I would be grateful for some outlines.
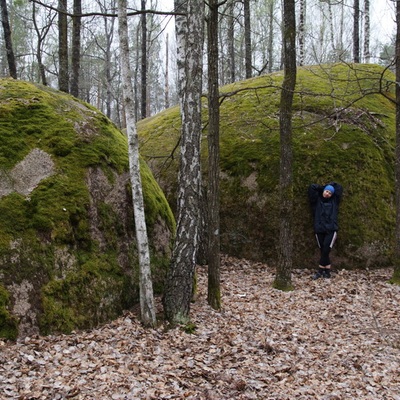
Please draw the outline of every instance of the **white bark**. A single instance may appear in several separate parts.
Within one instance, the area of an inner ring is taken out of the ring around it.
[[[175,10],[185,15],[176,15],[176,29],[178,76],[178,85],[180,101],[182,125],[181,150],[177,212],[177,232],[173,252],[173,257],[167,279],[164,301],[164,309],[167,319],[176,323],[186,323],[189,319],[194,273],[199,236],[200,216],[201,179],[200,158],[201,124],[202,59],[203,55],[204,25],[204,0],[175,0]]]
[[[139,273],[140,295],[141,318],[143,323],[148,326],[154,326],[156,322],[154,301],[151,274],[149,248],[147,232],[145,221],[144,205],[140,172],[139,145],[135,117],[134,96],[131,78],[131,71],[129,61],[128,27],[127,20],[126,0],[118,0],[118,17],[119,29],[118,27],[121,56],[121,61],[123,88],[123,101],[125,108],[127,123],[127,127],[130,175],[132,190],[136,234],[139,257]]]

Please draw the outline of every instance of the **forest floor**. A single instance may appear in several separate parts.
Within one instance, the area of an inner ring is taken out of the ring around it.
[[[206,302],[207,278],[207,267],[199,267],[199,295],[191,310],[194,331],[190,333],[181,328],[167,329],[161,324],[157,329],[144,329],[138,321],[134,313],[128,312],[121,318],[98,329],[66,335],[28,338],[14,343],[0,342],[0,399],[97,399],[197,399],[201,400],[238,399],[282,400],[291,399],[317,399],[400,400],[400,287],[388,283],[392,273],[391,269],[364,271],[339,271],[333,278],[313,281],[311,270],[297,270],[293,272],[294,291],[286,293],[273,289],[274,270],[263,264],[223,257],[221,271],[223,308],[221,312],[213,311]]]

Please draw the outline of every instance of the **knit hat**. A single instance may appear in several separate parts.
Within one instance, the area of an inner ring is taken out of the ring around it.
[[[327,185],[326,187],[325,185],[324,191],[327,190],[331,192],[332,195],[335,191],[335,188],[331,185]]]

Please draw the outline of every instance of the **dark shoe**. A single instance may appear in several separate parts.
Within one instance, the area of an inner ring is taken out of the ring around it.
[[[319,279],[320,278],[325,277],[325,270],[320,269],[313,275],[312,279],[315,280]]]
[[[331,278],[331,273],[330,269],[325,269],[323,272],[323,277],[328,279]]]

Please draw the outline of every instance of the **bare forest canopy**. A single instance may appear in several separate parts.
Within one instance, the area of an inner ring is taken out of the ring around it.
[[[11,49],[7,47],[9,38],[15,61],[15,74],[18,79],[40,83],[69,92],[93,105],[109,117],[119,126],[124,126],[124,116],[121,101],[121,70],[117,28],[117,0],[76,1],[68,0],[34,1],[18,0],[11,2],[2,0],[8,11],[9,31],[3,26],[0,42],[0,78],[12,75],[7,61]],[[330,2],[316,0],[298,1],[296,8],[297,27],[298,65],[355,61],[354,48],[359,49],[359,62],[369,62],[387,65],[391,63],[393,54],[393,38],[385,29],[394,19],[394,5],[388,1],[360,1],[360,9],[355,13],[353,0]],[[137,119],[155,114],[177,103],[174,15],[180,11],[173,9],[173,1],[128,1],[130,42]],[[281,1],[276,0],[252,1],[230,1],[222,2],[219,8],[219,75],[220,85],[226,84],[282,69],[281,25],[282,21]],[[354,22],[358,15],[358,43],[354,42]],[[250,26],[246,25],[245,2],[249,4]],[[250,73],[246,66],[246,59],[250,59]],[[250,47],[244,45],[248,34]],[[382,9],[386,10],[386,16],[383,20]]]

